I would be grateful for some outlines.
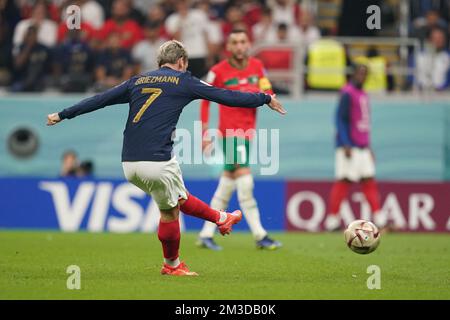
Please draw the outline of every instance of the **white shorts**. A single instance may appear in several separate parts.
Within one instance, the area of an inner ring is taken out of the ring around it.
[[[171,160],[162,162],[152,161],[122,162],[124,173],[127,180],[151,196],[161,210],[167,210],[176,207],[180,199],[187,199],[188,192],[186,190],[179,165],[175,157],[174,156]]]
[[[371,152],[369,148],[351,148],[351,157],[347,158],[345,155],[344,148],[341,147],[336,149],[335,158],[335,176],[337,180],[347,179],[356,182],[364,178],[375,177],[375,166]]]

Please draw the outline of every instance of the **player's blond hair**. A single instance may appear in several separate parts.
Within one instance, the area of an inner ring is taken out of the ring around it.
[[[181,57],[186,61],[188,57],[187,51],[182,43],[176,40],[169,40],[161,45],[158,50],[157,61],[159,67],[167,63],[171,64],[175,64]]]

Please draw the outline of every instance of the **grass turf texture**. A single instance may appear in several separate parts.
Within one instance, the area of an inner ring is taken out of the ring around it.
[[[0,231],[0,299],[450,299],[450,236],[443,234],[384,234],[377,252],[365,256],[353,253],[345,246],[342,233],[330,234],[286,233],[272,235],[284,243],[284,247],[278,251],[265,251],[257,250],[250,235],[246,233],[236,233],[224,238],[217,237],[219,243],[225,247],[223,252],[214,252],[195,247],[196,234],[182,234],[181,256],[192,269],[199,273],[200,277],[169,277],[160,275],[161,259],[161,246],[155,234],[68,233],[50,232]],[[73,263],[81,268],[81,290],[68,290],[66,268]],[[374,264],[381,268],[381,290],[369,290],[365,284],[369,276],[366,272],[368,266]]]

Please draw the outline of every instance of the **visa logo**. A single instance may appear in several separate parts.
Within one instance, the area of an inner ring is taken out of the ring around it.
[[[44,191],[50,193],[52,199],[60,229],[64,231],[72,232],[80,230],[82,222],[88,214],[86,230],[93,232],[109,231],[112,232],[133,232],[137,231],[146,232],[152,232],[156,231],[159,224],[160,214],[159,210],[155,202],[144,192],[135,186],[127,182],[116,185],[110,182],[97,182],[91,181],[81,182],[78,186],[72,198],[70,196],[68,187],[65,182],[59,181],[43,181],[39,183],[39,188]],[[143,206],[135,200],[138,199],[149,199],[148,204]],[[180,224],[181,230],[184,230],[184,224],[182,216],[180,214]]]

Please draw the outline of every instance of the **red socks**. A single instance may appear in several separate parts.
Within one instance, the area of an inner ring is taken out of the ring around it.
[[[180,228],[178,219],[174,221],[166,222],[160,221],[158,231],[158,237],[162,244],[164,258],[166,259],[173,260],[177,259],[179,255],[178,251],[180,243]]]
[[[220,215],[219,211],[213,209],[208,205],[199,199],[189,193],[187,200],[179,207],[183,213],[216,223],[220,219]]]
[[[347,197],[349,190],[350,186],[350,182],[340,181],[336,181],[333,185],[330,196],[330,213],[335,215],[339,213],[339,209],[342,201]]]
[[[379,211],[381,207],[380,206],[379,194],[377,185],[375,180],[373,179],[368,179],[362,183],[362,190],[370,206],[373,213],[375,213]]]
[[[342,181],[338,181],[333,184],[330,196],[330,214],[338,214],[341,202],[347,197],[351,183]],[[362,190],[370,206],[373,213],[378,212],[381,208],[379,200],[379,196],[378,189],[377,185],[374,179],[370,179],[362,182]]]

